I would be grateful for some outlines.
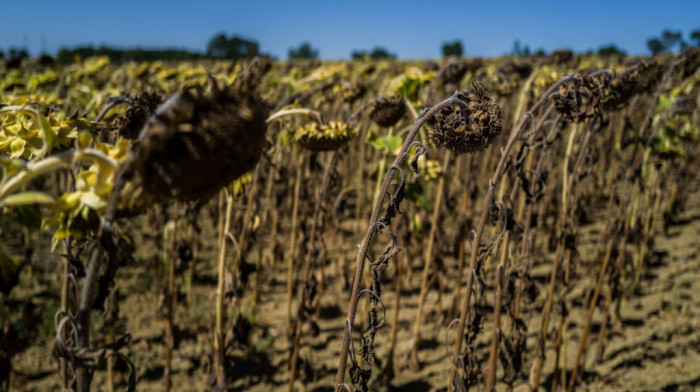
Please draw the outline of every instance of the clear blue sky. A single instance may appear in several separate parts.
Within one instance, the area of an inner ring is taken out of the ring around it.
[[[54,54],[61,46],[96,45],[106,44],[118,47],[177,48],[204,51],[207,41],[218,31],[258,40],[262,52],[286,59],[288,49],[308,40],[327,59],[348,59],[352,50],[368,50],[380,45],[402,58],[436,58],[440,56],[440,45],[447,40],[461,39],[467,56],[498,56],[510,51],[516,38],[533,50],[542,48],[548,51],[561,48],[583,51],[614,43],[631,54],[647,54],[646,39],[660,34],[663,29],[680,30],[686,40],[691,30],[700,29],[700,0],[550,1],[454,1],[450,2],[361,0],[281,1],[141,0],[101,1],[15,1],[1,0],[0,49],[7,53],[10,47],[28,47],[31,54],[36,55],[44,48]]]

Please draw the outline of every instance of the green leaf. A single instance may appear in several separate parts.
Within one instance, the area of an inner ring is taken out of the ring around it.
[[[368,141],[372,147],[379,151],[384,151],[394,153],[398,151],[403,142],[403,138],[397,135],[387,136],[380,136],[376,135],[372,130],[368,134]]]
[[[15,194],[8,196],[5,200],[5,204],[11,206],[20,206],[34,204],[51,204],[55,202],[54,197],[42,192],[29,191]]]
[[[52,237],[52,243],[51,252],[53,253],[55,249],[59,242],[60,241],[72,234],[69,229],[65,228],[60,228],[62,229],[57,230]]]
[[[669,107],[671,103],[671,100],[664,94],[663,94],[659,96],[659,100],[657,104],[656,109],[660,111],[665,109]]]
[[[431,212],[433,209],[433,204],[431,200],[425,194],[423,188],[421,184],[416,182],[408,183],[406,189],[406,198],[411,201],[417,204],[426,211]]]

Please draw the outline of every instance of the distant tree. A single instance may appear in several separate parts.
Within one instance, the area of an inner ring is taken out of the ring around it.
[[[533,56],[536,57],[544,57],[546,55],[546,51],[542,48],[539,48],[534,52]]]
[[[652,54],[652,55],[656,55],[667,52],[673,51],[677,45],[680,52],[689,46],[682,38],[682,33],[679,31],[671,31],[666,29],[662,31],[661,37],[653,37],[647,40],[647,46]]]
[[[666,48],[664,44],[660,39],[656,38],[651,38],[647,40],[647,46],[652,55],[657,55],[662,53],[666,51]]]
[[[9,49],[9,57],[16,58],[25,58],[29,57],[29,54],[26,48],[21,48],[19,49],[14,47]]]
[[[353,50],[351,53],[351,58],[354,60],[367,60],[371,57],[367,51],[357,50]]]
[[[606,57],[619,55],[620,56],[625,56],[626,52],[620,49],[614,44],[610,44],[610,45],[600,47],[597,52],[600,56]]]
[[[511,55],[518,57],[523,56],[530,56],[530,49],[528,45],[523,46],[519,40],[515,40],[513,44],[513,49],[512,47]],[[541,51],[544,53],[544,50]]]
[[[0,51],[0,59],[3,59],[5,56],[4,52],[1,50]]]
[[[351,53],[351,58],[354,60],[366,60],[373,59],[371,60],[388,59],[392,59],[397,58],[395,54],[391,53],[386,49],[382,47],[374,47],[371,51],[359,50],[353,50]]]
[[[673,49],[677,45],[683,46],[682,33],[679,31],[675,32],[667,30],[662,31],[661,40],[663,43],[666,50],[669,51]]]
[[[259,46],[256,41],[250,40],[237,36],[232,36],[229,38],[223,33],[219,33],[210,39],[207,45],[206,55],[209,57],[224,59],[243,59],[255,57],[259,52]]]
[[[382,47],[375,47],[369,54],[371,58],[375,60],[382,59],[390,59],[397,58],[395,54],[391,53],[386,49]]]
[[[305,42],[301,44],[296,48],[289,48],[288,55],[289,59],[315,59],[318,57],[319,51],[313,48],[309,42]]]
[[[78,58],[83,59],[92,56],[107,56],[111,62],[117,63],[127,61],[154,61],[159,60],[172,61],[200,59],[205,57],[202,53],[192,52],[186,50],[176,49],[145,49],[141,48],[123,49],[118,49],[106,46],[101,46],[97,48],[90,46],[82,46],[84,47],[66,48],[60,48],[57,54],[56,61],[63,64],[73,63]]]
[[[442,44],[442,53],[443,57],[455,56],[459,57],[463,56],[463,48],[461,40],[456,40],[452,42],[446,42]]]
[[[691,40],[695,41],[694,46],[696,47],[700,47],[700,29],[698,29],[691,32],[690,35]]]

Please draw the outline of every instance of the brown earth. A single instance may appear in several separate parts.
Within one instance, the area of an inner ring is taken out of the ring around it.
[[[578,390],[599,391],[700,391],[700,193],[696,185],[685,210],[666,235],[660,234],[655,238],[656,250],[639,286],[632,297],[620,305],[618,319],[614,317],[600,362],[594,363],[595,346],[602,316],[596,311],[585,375]],[[285,324],[285,273],[280,266],[265,266],[270,268],[270,281],[260,284],[255,308],[248,292],[235,307],[247,316],[255,311],[255,325],[250,336],[250,344],[234,349],[232,391],[287,390],[288,343]],[[55,258],[44,249],[36,259],[44,260],[24,271],[21,284],[7,298],[10,308],[31,302],[23,321],[37,330],[29,346],[12,359],[14,373],[11,391],[59,391],[58,365],[52,354],[53,316],[58,307],[58,283],[53,274],[41,277],[43,272],[56,270]],[[143,259],[140,264],[120,269],[117,280],[121,295],[120,314],[133,338],[125,353],[135,364],[138,374],[137,392],[163,390],[165,347],[165,319],[157,313],[159,299],[153,286],[160,284]],[[180,330],[180,344],[174,353],[173,391],[209,391],[211,312],[216,283],[215,266],[198,263],[192,293],[187,304],[178,304],[176,322]],[[296,384],[297,391],[331,391],[335,376],[348,296],[341,284],[334,284],[323,297],[323,309],[318,337],[304,337],[301,357],[311,365]],[[419,370],[403,367],[391,384],[397,391],[445,391],[450,368],[445,340],[446,324],[439,314],[437,293],[434,289],[428,295],[422,335],[426,342],[418,354],[422,366]],[[411,341],[421,276],[421,266],[416,265],[403,278],[395,363],[402,363]],[[574,361],[586,312],[583,308],[586,292],[595,284],[596,270],[581,270],[577,285],[568,293],[572,301],[565,342],[565,362],[569,368]],[[540,315],[550,271],[549,260],[542,260],[533,268],[533,277],[540,287],[539,297],[527,312],[528,334],[528,352],[532,353],[540,323]],[[392,264],[386,273],[383,300],[386,305],[387,322],[377,335],[378,358],[386,360],[395,298]],[[578,249],[584,265],[589,265],[598,254],[601,222],[582,226]],[[356,254],[352,244],[328,244],[333,251],[330,274],[337,277],[341,265],[352,266]],[[491,319],[488,315],[477,347],[483,366],[487,366]],[[548,390],[553,380],[554,351],[548,346],[541,390]],[[526,357],[526,366],[516,383],[515,391],[527,391],[527,374],[533,358]],[[106,371],[95,375],[93,390],[106,391]],[[198,254],[200,259],[215,260],[215,249],[211,243]],[[450,308],[454,289],[447,286],[441,309]],[[603,221],[603,211],[593,214],[594,221]],[[360,326],[355,326],[355,341],[359,342]],[[141,256],[155,252],[146,248],[139,251]],[[549,325],[555,325],[558,316],[555,312]],[[124,380],[126,373],[119,373],[117,379]],[[101,318],[95,316],[95,325],[99,326]],[[504,384],[497,384],[497,390],[504,390]]]

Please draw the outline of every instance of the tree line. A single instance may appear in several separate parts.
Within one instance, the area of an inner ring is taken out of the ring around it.
[[[255,40],[236,35],[228,36],[224,33],[218,33],[209,40],[204,53],[181,49],[154,49],[136,48],[120,49],[104,45],[97,47],[90,45],[70,48],[64,47],[57,52],[56,60],[60,63],[71,63],[79,59],[94,56],[107,56],[112,62],[170,60],[224,59],[239,60],[246,59],[265,54],[260,51],[259,43]],[[682,51],[690,47],[700,47],[700,29],[691,31],[687,42],[683,37],[681,32],[666,29],[657,37],[651,37],[646,41],[647,47],[652,55],[657,55],[678,50]],[[351,55],[352,60],[383,59],[390,59],[398,57],[386,48],[378,46],[370,50],[352,50]],[[320,51],[307,41],[289,49],[287,54],[289,59],[318,59]],[[464,55],[464,46],[459,39],[442,43],[441,50],[443,57],[460,57]],[[529,47],[516,40],[509,54],[515,56],[542,56],[546,54],[542,48],[531,52]],[[596,52],[600,56],[626,55],[625,51],[612,44],[598,48]],[[29,56],[27,49],[10,48],[7,57],[12,58],[25,58]],[[0,49],[0,60],[7,55]],[[590,50],[587,54],[594,53]]]

